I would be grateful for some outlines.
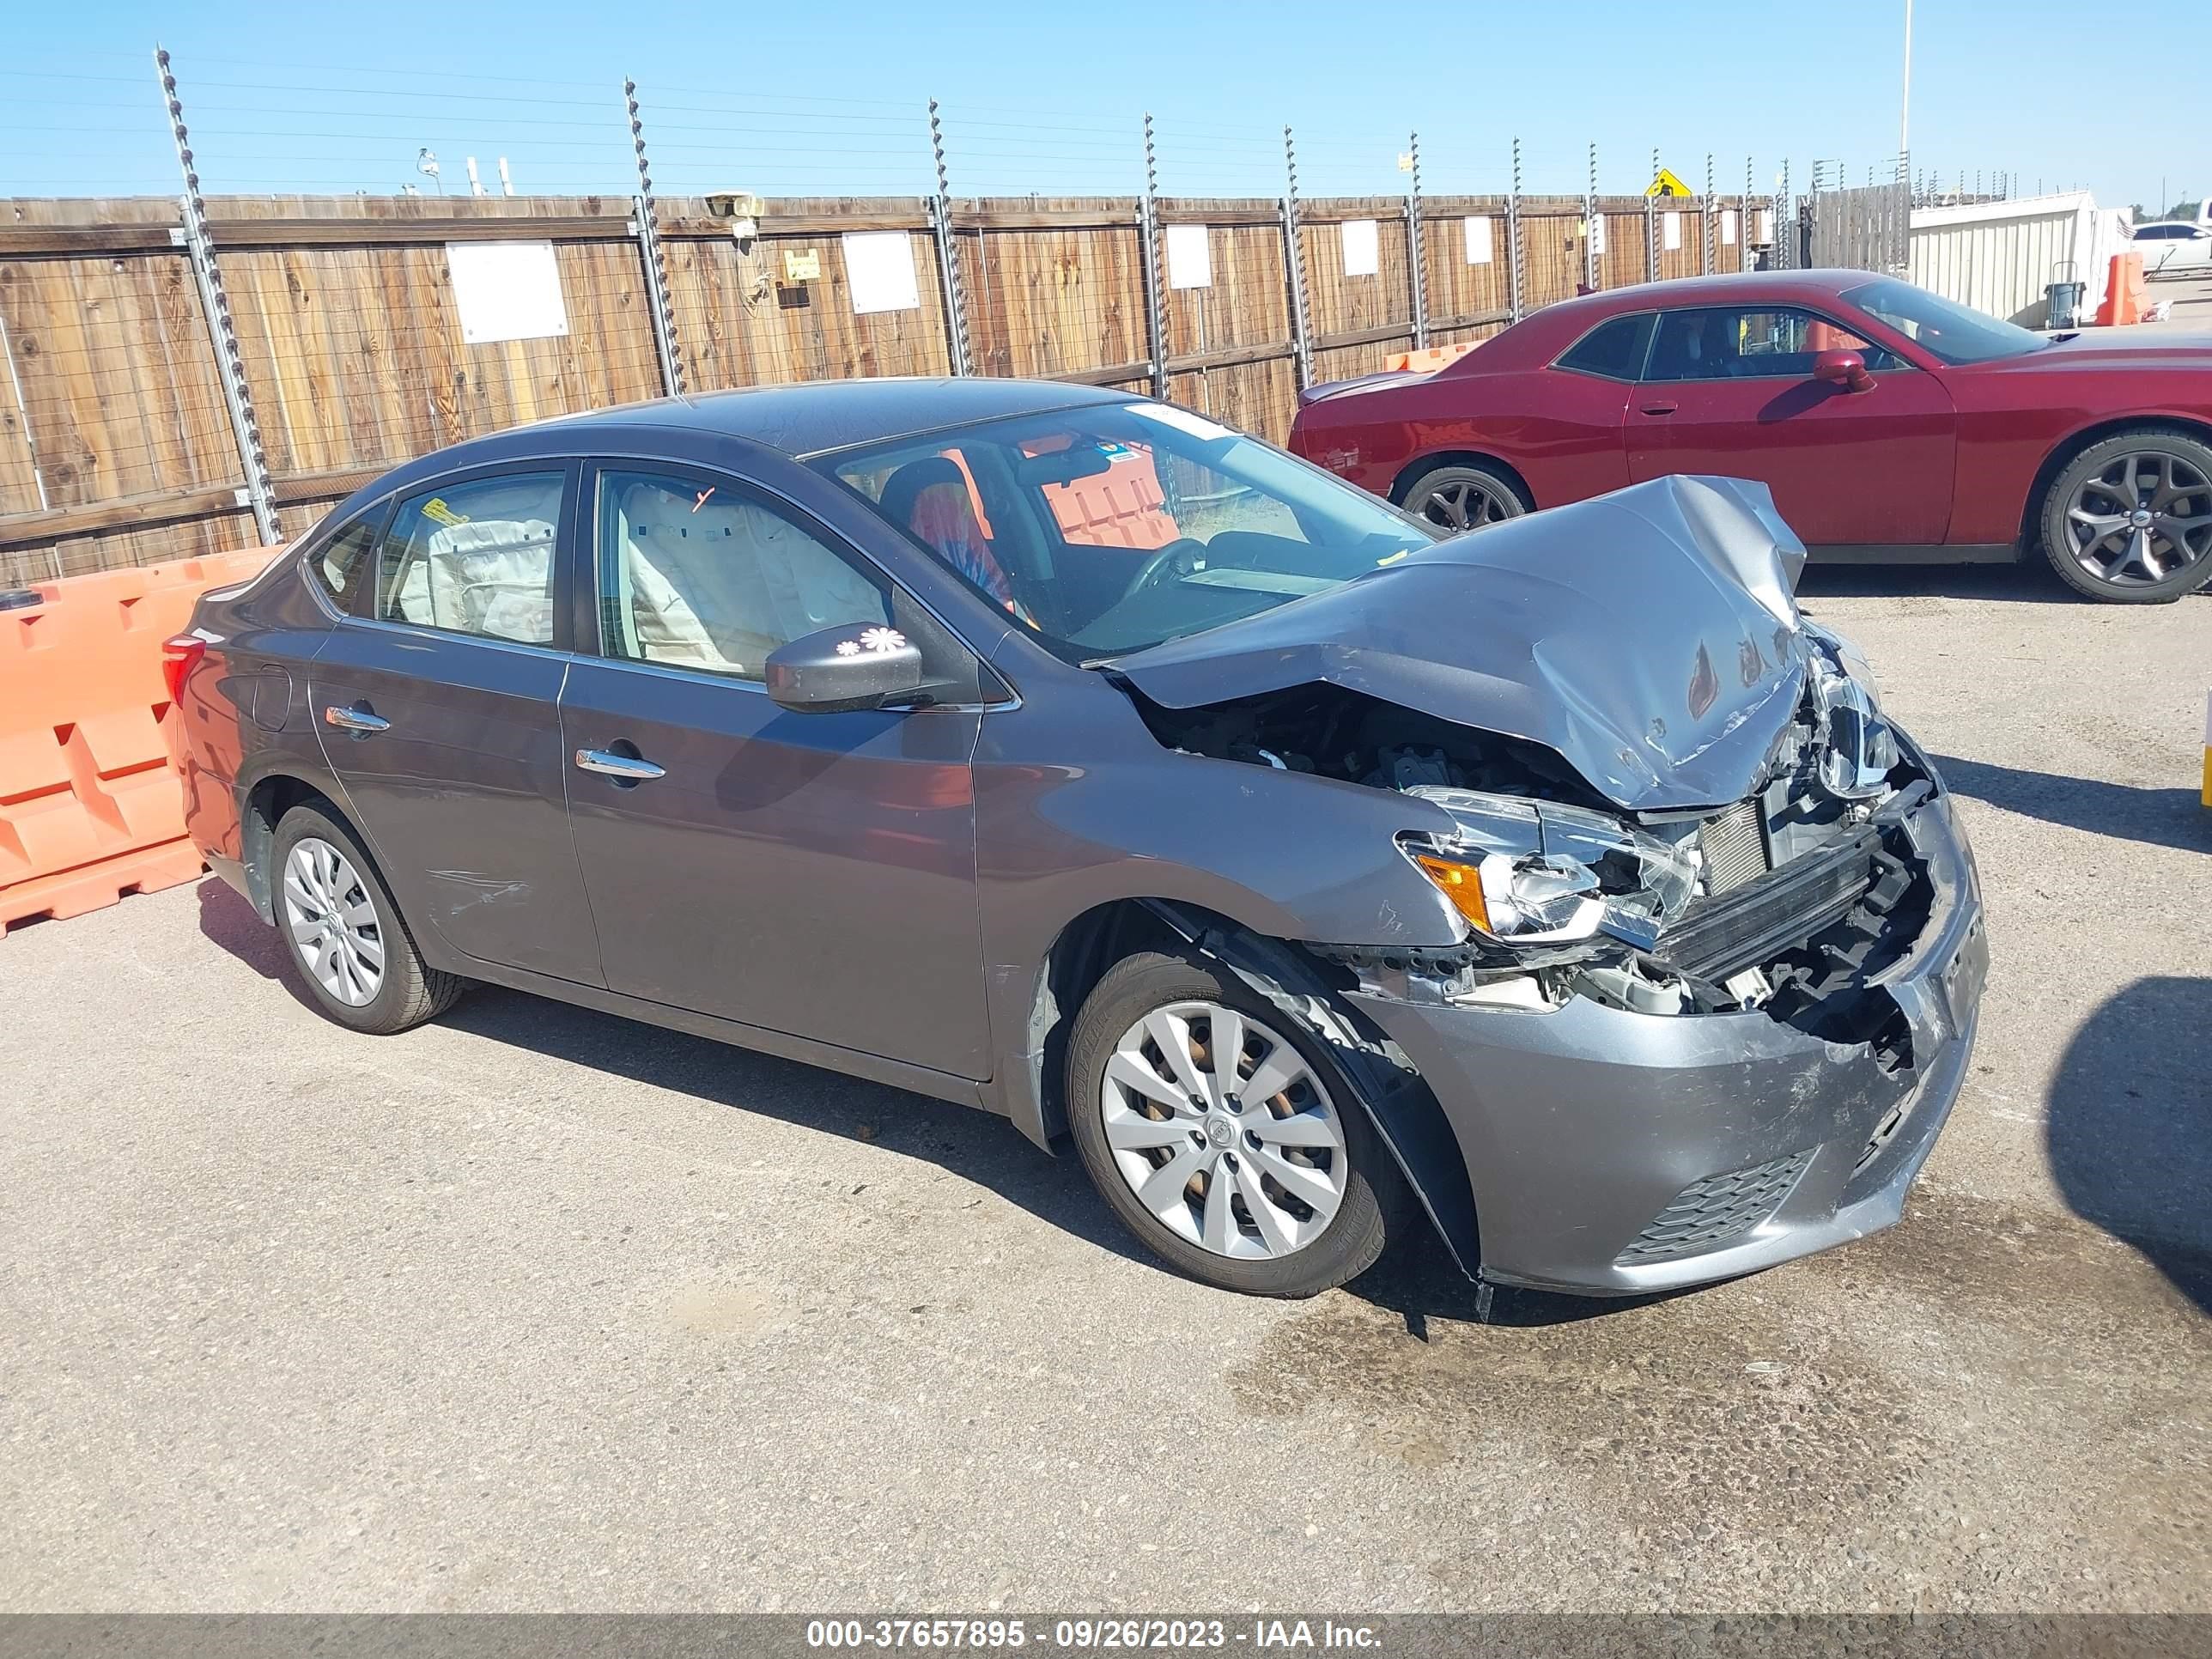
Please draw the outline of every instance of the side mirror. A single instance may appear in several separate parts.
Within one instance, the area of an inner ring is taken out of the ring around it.
[[[1847,349],[1829,349],[1818,352],[1814,357],[1812,373],[1814,379],[1856,392],[1872,390],[1875,381],[1866,368],[1862,353]]]
[[[777,705],[797,713],[824,713],[872,709],[912,699],[924,686],[921,651],[895,629],[877,623],[854,623],[819,630],[777,647],[765,664],[765,688]]]

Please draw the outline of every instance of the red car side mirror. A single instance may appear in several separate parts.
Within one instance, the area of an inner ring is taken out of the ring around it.
[[[1818,352],[1814,356],[1812,374],[1816,380],[1842,386],[1853,393],[1873,389],[1875,381],[1866,368],[1862,353],[1848,349],[1829,349]]]

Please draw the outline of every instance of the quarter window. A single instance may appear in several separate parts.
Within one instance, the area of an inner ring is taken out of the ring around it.
[[[1911,367],[1893,353],[1813,313],[1791,307],[1751,307],[1685,309],[1663,313],[1644,378],[1651,382],[1809,377],[1818,352],[1832,349],[1858,350],[1872,373]]]
[[[377,614],[381,619],[485,637],[540,645],[552,644],[554,550],[565,481],[562,471],[481,478],[421,493],[402,503],[381,544]]]
[[[1615,318],[1600,325],[1570,348],[1556,362],[1559,368],[1620,380],[1634,380],[1641,371],[1653,320],[1651,313]]]
[[[603,650],[609,656],[763,680],[767,655],[783,643],[833,626],[890,623],[890,610],[884,586],[792,518],[712,478],[608,470],[599,475],[598,559]]]
[[[337,531],[307,562],[308,569],[342,611],[351,612],[368,571],[373,568],[377,526],[382,514],[374,511]]]

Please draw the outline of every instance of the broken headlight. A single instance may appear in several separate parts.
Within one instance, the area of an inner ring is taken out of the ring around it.
[[[1864,655],[1846,639],[1808,623],[1805,631],[1814,647],[1808,654],[1813,707],[1820,734],[1818,775],[1821,785],[1832,797],[1846,800],[1862,799],[1881,793],[1899,757],[1895,735],[1881,712],[1875,679]]]
[[[1653,943],[1662,925],[1684,908],[1692,891],[1695,869],[1677,848],[1596,811],[1446,787],[1418,786],[1405,792],[1444,809],[1455,822],[1450,836],[1407,836],[1400,842],[1410,859],[1483,937],[1515,945],[1571,943],[1604,933],[1644,948]]]

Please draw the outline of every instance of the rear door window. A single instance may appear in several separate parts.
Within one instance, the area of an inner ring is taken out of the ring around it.
[[[567,475],[562,470],[479,477],[423,491],[401,502],[380,547],[377,617],[381,620],[525,644],[549,646],[554,642],[555,552]]]

